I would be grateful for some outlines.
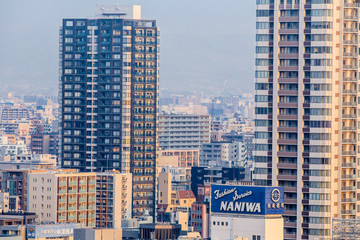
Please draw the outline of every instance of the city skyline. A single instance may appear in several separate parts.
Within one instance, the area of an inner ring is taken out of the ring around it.
[[[124,1],[118,2],[110,0],[100,2],[101,5],[112,5],[116,3],[123,5],[141,4],[144,19],[150,19],[155,15],[160,29],[162,42],[160,65],[161,72],[160,81],[161,89],[178,90],[186,90],[191,88],[198,91],[207,89],[211,85],[215,92],[224,85],[224,90],[230,90],[234,94],[251,92],[253,88],[253,62],[248,59],[253,59],[254,21],[248,21],[255,18],[253,2],[240,3],[234,0],[228,1],[220,5],[215,1],[192,1],[170,2],[161,0],[147,1]],[[0,74],[4,92],[16,90],[21,93],[27,94],[32,93],[57,92],[58,78],[58,32],[62,18],[81,17],[91,17],[95,16],[96,1],[86,1],[80,0],[75,3],[71,1],[52,2],[40,0],[29,2],[23,1],[21,5],[11,1],[1,1],[0,6],[0,26],[2,30],[0,52],[4,60],[0,61]],[[9,22],[10,17],[13,23],[22,25],[22,31],[16,31]],[[26,21],[30,17],[33,21]],[[226,18],[218,17],[226,15]]]

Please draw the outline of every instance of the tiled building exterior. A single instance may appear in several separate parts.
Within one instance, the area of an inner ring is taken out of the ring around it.
[[[360,206],[358,199],[359,191],[359,135],[358,108],[359,28],[359,1],[347,0],[257,0],[256,17],[256,28],[255,117],[255,149],[254,153],[255,167],[255,185],[285,186],[284,239],[331,239],[331,218],[359,218]]]

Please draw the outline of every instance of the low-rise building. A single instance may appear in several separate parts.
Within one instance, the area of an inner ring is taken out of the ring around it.
[[[179,224],[155,223],[157,224],[141,224],[140,227],[140,239],[144,240],[159,239],[177,239],[180,235],[181,229],[181,225]]]
[[[203,240],[204,239],[209,239],[210,235],[210,229],[209,225],[210,221],[210,216],[209,203],[198,202],[194,202],[191,207],[191,226],[195,232],[199,232]]]
[[[45,154],[20,154],[14,157],[6,156],[1,160],[0,161],[0,169],[14,170],[17,169],[52,169],[56,167],[57,162],[57,158],[55,155]]]
[[[73,171],[62,171],[58,171],[36,172],[28,173],[28,184],[27,188],[28,196],[27,206],[28,210],[37,213],[39,217],[39,222],[57,222],[55,223],[67,222],[80,223],[87,227],[95,227],[95,223],[96,217],[95,213],[96,193],[96,173],[81,173]]]
[[[199,164],[199,156],[200,152],[199,149],[184,149],[180,150],[176,149],[169,149],[165,150],[162,150],[158,152],[158,162],[163,163],[167,163],[172,165],[177,163],[177,167],[187,167],[198,166]]]
[[[21,225],[29,224],[33,224],[36,222],[37,216],[36,214],[32,212],[16,211],[9,211],[7,212],[0,212],[0,226]]]
[[[75,229],[74,232],[74,240],[122,240],[122,229],[106,229],[102,228],[90,229],[83,228],[81,229]]]

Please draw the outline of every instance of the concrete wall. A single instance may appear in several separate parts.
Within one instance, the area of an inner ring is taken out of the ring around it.
[[[248,238],[249,240],[253,239],[253,236],[260,236],[262,240],[276,240],[283,239],[283,229],[284,225],[282,216],[278,215],[274,216],[246,215],[235,215],[213,214],[210,219],[210,235],[212,240],[230,240],[238,238]]]

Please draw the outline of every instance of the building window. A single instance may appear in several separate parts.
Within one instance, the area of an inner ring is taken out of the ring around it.
[[[253,235],[252,238],[252,240],[261,240],[261,236],[257,235]]]

